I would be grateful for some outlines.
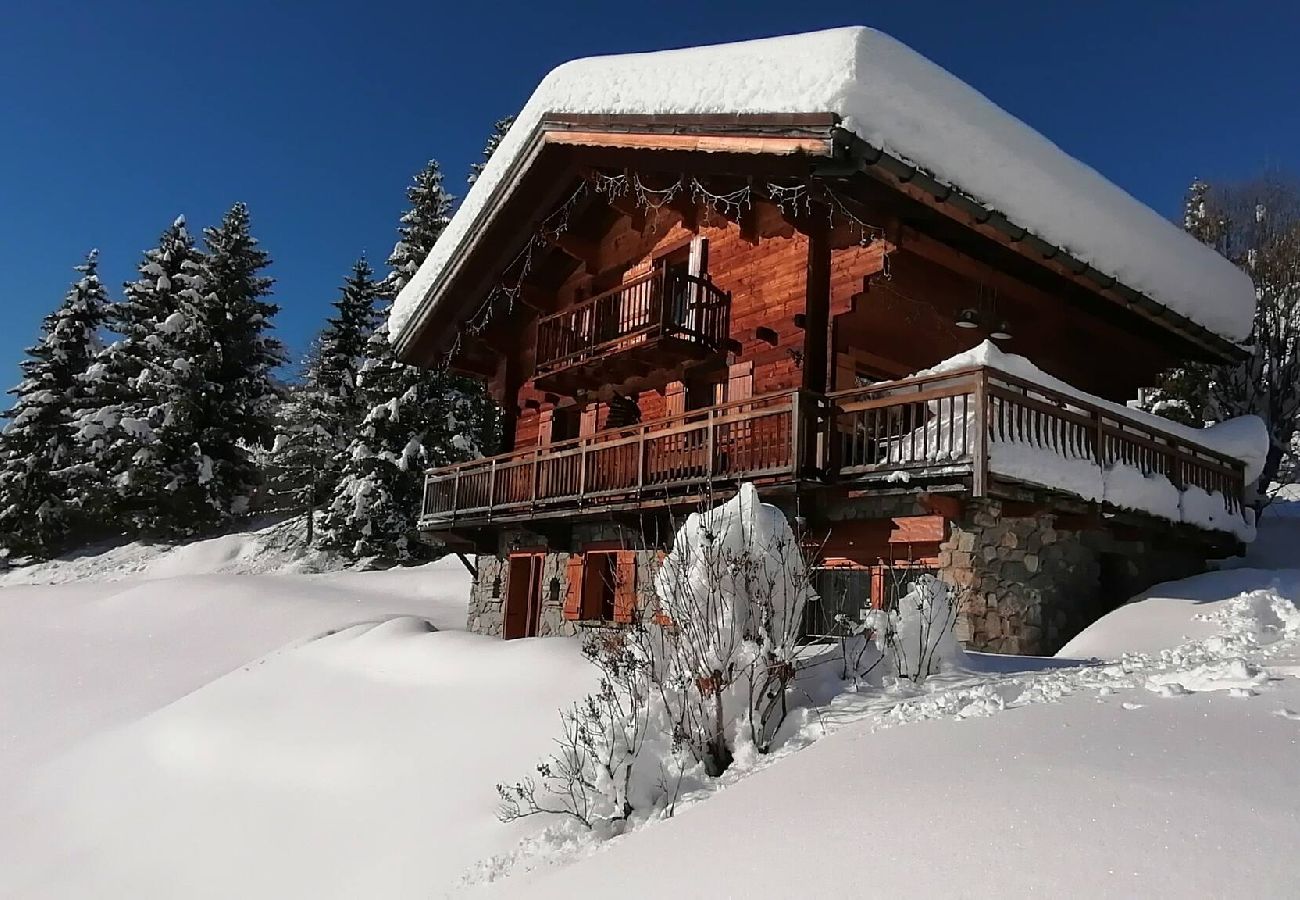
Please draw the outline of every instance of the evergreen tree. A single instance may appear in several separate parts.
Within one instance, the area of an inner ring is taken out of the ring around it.
[[[1215,366],[1203,363],[1189,363],[1168,370],[1161,375],[1155,387],[1143,392],[1139,404],[1141,408],[1185,425],[1200,428],[1214,418],[1211,386],[1215,375]],[[1227,256],[1227,221],[1214,199],[1210,185],[1196,178],[1189,187],[1184,204],[1183,228],[1194,237]]]
[[[110,308],[109,324],[121,337],[98,353],[86,376],[86,401],[77,419],[79,438],[85,442],[89,467],[100,475],[95,485],[86,484],[86,506],[107,526],[161,536],[183,536],[206,529],[221,519],[211,488],[213,465],[200,446],[205,398],[215,390],[206,377],[211,368],[212,341],[206,326],[202,293],[205,284],[203,259],[180,216],[161,236],[158,246],[146,252],[138,268],[139,278],[125,286],[123,300]]]
[[[449,222],[455,198],[444,190],[442,172],[436,160],[430,160],[416,175],[406,193],[410,208],[401,216],[398,230],[399,238],[386,262],[391,270],[385,281],[386,292],[393,297],[410,281]]]
[[[422,561],[431,557],[430,548],[419,542],[416,525],[425,469],[467,459],[482,454],[476,436],[486,434],[494,441],[496,410],[477,384],[454,376],[440,375],[401,363],[393,352],[385,323],[375,330],[368,345],[368,359],[359,376],[362,395],[370,407],[345,454],[343,471],[324,519],[325,545],[355,557],[400,564]]]
[[[494,123],[493,130],[488,139],[482,152],[482,161],[471,164],[470,171],[467,181],[472,186],[479,178],[487,163],[495,152],[501,141],[514,123],[516,117],[512,115],[498,120]]]
[[[1272,444],[1256,492],[1260,508],[1267,503],[1269,487],[1291,463],[1300,412],[1300,184],[1273,175],[1250,183],[1213,187],[1195,181],[1189,192],[1185,221],[1188,231],[1226,256],[1250,276],[1255,286],[1257,299],[1252,332],[1246,344],[1250,356],[1241,363],[1229,365],[1187,365],[1165,373],[1158,388],[1145,398],[1150,409],[1198,425],[1243,415],[1258,415],[1268,427]]]
[[[403,563],[428,558],[429,548],[417,540],[416,521],[422,495],[423,469],[473,457],[496,445],[498,430],[497,413],[482,384],[466,378],[410,366],[399,360],[390,344],[386,325],[379,325],[369,339],[358,381],[364,417],[344,454],[344,465],[324,520],[325,544],[357,557],[374,557],[386,563]],[[406,286],[448,223],[452,200],[443,188],[439,165],[432,161],[417,174],[407,195],[412,206],[400,219],[399,240],[389,260],[392,270],[383,285],[390,297]]]
[[[357,384],[357,375],[365,357],[367,343],[375,328],[377,316],[375,304],[380,290],[364,257],[356,262],[333,305],[336,312],[314,343],[304,368],[302,382],[292,388],[283,407],[274,456],[274,489],[277,494],[290,497],[294,507],[307,512],[308,542],[312,540],[313,511],[331,496],[343,468],[343,454],[366,413]]]
[[[260,274],[271,262],[251,233],[248,207],[238,202],[227,212],[219,226],[205,230],[204,283],[201,296],[202,324],[211,345],[201,358],[206,368],[202,379],[212,390],[193,399],[196,439],[204,457],[212,462],[210,492],[221,518],[241,514],[260,479],[250,448],[270,446],[274,433],[274,416],[281,393],[273,371],[286,361],[283,346],[270,333],[277,306],[267,301],[274,280]]]
[[[97,273],[97,253],[93,250],[76,270],[82,275],[72,286],[58,309],[44,319],[39,341],[27,351],[28,359],[22,364],[23,380],[9,392],[17,397],[13,407],[3,414],[10,422],[0,435],[0,538],[7,552],[47,558],[86,539],[86,525],[74,487],[74,474],[85,462],[73,423],[74,410],[83,403],[85,392],[84,376],[99,348],[99,332],[106,319],[108,299]]]

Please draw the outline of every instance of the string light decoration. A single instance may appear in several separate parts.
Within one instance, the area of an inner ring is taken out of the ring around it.
[[[461,350],[465,335],[480,336],[498,314],[512,312],[540,250],[547,249],[570,228],[572,214],[584,198],[593,193],[611,199],[632,197],[638,208],[647,213],[647,221],[652,230],[658,230],[660,213],[681,196],[688,195],[694,203],[705,205],[729,219],[735,219],[753,207],[756,192],[752,183],[721,194],[711,191],[695,177],[683,175],[664,187],[654,187],[645,183],[637,173],[613,173],[597,170],[591,173],[560,206],[545,218],[523,248],[505,268],[507,279],[496,284],[482,303],[455,334],[452,345],[444,359],[444,366]],[[766,183],[761,196],[772,202],[788,217],[812,215],[814,201],[823,201],[832,227],[837,220],[847,222],[857,233],[859,245],[865,247],[885,235],[885,230],[860,218],[825,181],[811,181],[795,184]],[[889,277],[887,256],[884,277]]]

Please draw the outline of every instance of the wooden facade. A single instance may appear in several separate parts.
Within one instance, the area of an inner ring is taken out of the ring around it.
[[[802,497],[804,513],[832,501],[847,511],[829,532],[825,564],[880,573],[885,558],[936,567],[947,528],[961,508],[939,502],[923,516],[854,518],[852,498],[884,489],[963,499],[996,498],[1079,514],[1078,504],[1043,485],[1019,484],[990,465],[989,443],[1012,440],[1080,466],[1127,465],[1222,498],[1225,514],[1241,514],[1243,464],[1138,420],[986,367],[911,377],[997,333],[1003,345],[1081,391],[1122,403],[1178,360],[1223,358],[1233,351],[1191,325],[1150,311],[1113,285],[1097,284],[1063,252],[996,231],[994,218],[925,188],[923,178],[859,159],[830,118],[810,116],[717,122],[574,120],[547,124],[512,194],[442,286],[442,297],[402,352],[413,362],[434,360],[458,332],[452,366],[487,380],[507,422],[503,453],[429,472],[420,522],[434,537],[494,553],[505,530],[686,507],[749,480],[773,497]],[[635,567],[612,551],[591,549],[588,563],[569,561],[563,593],[565,618],[627,618]],[[463,325],[497,284],[507,284],[515,300],[476,331]],[[511,582],[541,592],[537,564],[526,555],[510,557]],[[531,246],[527,272],[510,269],[523,246]],[[564,226],[538,229],[563,203]],[[512,621],[510,635],[531,633]]]

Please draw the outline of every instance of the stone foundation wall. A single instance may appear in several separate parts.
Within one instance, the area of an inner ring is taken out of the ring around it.
[[[939,577],[958,592],[959,614],[956,636],[972,649],[1015,654],[1048,655],[1060,649],[1075,634],[1140,591],[1160,581],[1185,577],[1205,570],[1203,558],[1183,546],[1164,541],[1156,531],[1121,540],[1104,528],[1084,530],[1058,528],[1057,516],[1049,511],[1028,516],[1004,516],[999,501],[969,502],[960,521],[952,522],[948,539],[941,545]]]
[[[498,553],[479,555],[476,560],[477,576],[472,583],[468,603],[467,628],[470,632],[496,636],[503,635],[508,582],[508,556],[519,548],[548,548],[543,556],[542,588],[542,608],[538,636],[571,636],[578,633],[583,625],[563,618],[563,603],[568,590],[567,566],[572,549],[598,542],[638,549],[646,544],[641,537],[619,526],[606,523],[592,523],[574,527],[572,540],[561,547],[549,548],[546,538],[525,530],[510,531],[500,535]],[[649,591],[657,562],[657,551],[640,549],[637,560],[637,592]]]

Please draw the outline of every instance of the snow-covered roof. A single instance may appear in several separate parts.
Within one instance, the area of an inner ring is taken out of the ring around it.
[[[391,333],[399,340],[489,207],[489,202],[547,114],[671,115],[835,113],[843,126],[876,148],[916,166],[1002,214],[1018,226],[1224,338],[1240,341],[1249,333],[1256,298],[1249,278],[1232,264],[949,73],[887,35],[865,27],[850,27],[731,44],[573,60],[556,68],[539,85],[416,275],[399,295],[390,314]]]

